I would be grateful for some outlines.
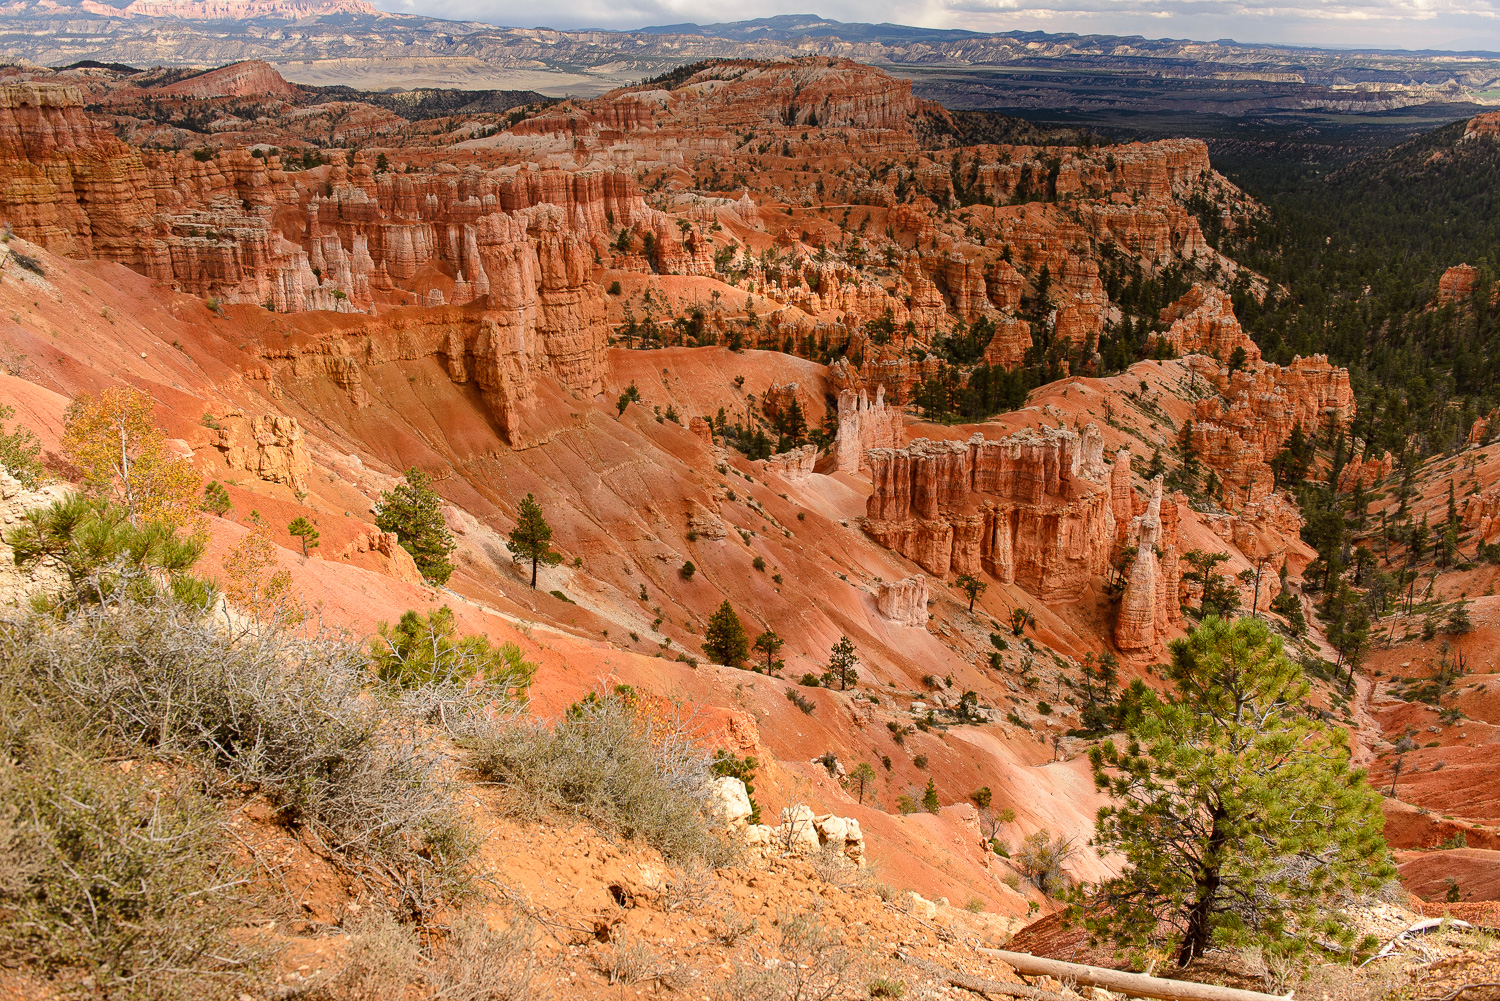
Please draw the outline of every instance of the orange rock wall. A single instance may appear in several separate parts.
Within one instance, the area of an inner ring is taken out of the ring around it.
[[[1355,415],[1355,402],[1347,370],[1329,364],[1325,355],[1316,355],[1306,358],[1299,357],[1286,367],[1270,364],[1231,373],[1216,367],[1210,374],[1223,393],[1197,400],[1193,427],[1194,445],[1202,462],[1218,471],[1225,486],[1225,504],[1231,506],[1265,499],[1275,483],[1269,464],[1299,424],[1307,435],[1321,433],[1331,418],[1338,427],[1347,427]]]
[[[921,438],[901,449],[875,449],[868,454],[874,491],[867,504],[865,530],[880,543],[901,553],[941,579],[953,573],[989,573],[1005,584],[1016,583],[1043,600],[1076,600],[1093,576],[1106,569],[1115,533],[1113,510],[1099,432],[1092,426],[1081,436],[1066,430],[1025,431],[999,441],[987,441],[977,434],[967,442],[936,442]]]

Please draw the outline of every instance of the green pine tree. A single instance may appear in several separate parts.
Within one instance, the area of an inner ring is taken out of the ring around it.
[[[634,381],[632,381],[624,392],[621,393],[617,401],[617,411],[621,417],[625,411],[632,402],[640,402],[641,396],[639,391]]]
[[[201,510],[210,513],[222,518],[233,506],[226,488],[219,481],[215,480],[204,486],[203,498],[199,505]]]
[[[850,682],[857,682],[857,669],[858,659],[853,644],[845,634],[834,645],[831,650],[828,671],[825,675],[826,682],[830,685],[835,681],[839,684],[840,690],[846,690]]]
[[[318,547],[320,533],[306,517],[299,516],[288,525],[287,531],[290,536],[300,538],[302,546],[302,556],[307,557],[309,550]]]
[[[859,762],[849,774],[849,783],[854,787],[857,794],[857,800],[861,805],[865,790],[875,781],[876,774],[871,765],[866,762]]]
[[[703,650],[712,662],[738,668],[745,660],[749,649],[749,642],[741,621],[726,598],[710,619],[704,633]]]
[[[1213,946],[1258,946],[1289,953],[1319,942],[1353,945],[1353,925],[1331,913],[1345,896],[1375,889],[1394,873],[1383,838],[1379,797],[1366,785],[1363,771],[1351,768],[1346,734],[1303,710],[1308,684],[1261,620],[1243,618],[1230,623],[1212,616],[1185,638],[1173,641],[1168,672],[1176,692],[1165,698],[1146,696],[1126,724],[1126,742],[1098,744],[1090,753],[1097,785],[1116,801],[1100,810],[1094,845],[1125,860],[1124,872],[1101,885],[1098,903],[1083,915],[1091,933],[1139,951],[1172,936],[1178,963],[1184,966]]]
[[[975,600],[987,590],[987,583],[967,572],[957,577],[956,584],[968,599],[968,610],[972,613]]]
[[[933,778],[929,777],[922,799],[922,806],[928,813],[936,814],[940,811],[940,806],[938,796]]]
[[[558,564],[562,558],[561,554],[551,549],[550,541],[554,531],[545,519],[541,507],[529,492],[518,507],[517,523],[509,535],[507,546],[516,562],[531,562],[531,587],[536,588],[538,568],[542,563],[551,566]]]
[[[379,624],[377,638],[372,641],[371,654],[377,678],[396,688],[419,688],[445,684],[467,687],[475,677],[493,694],[507,700],[522,701],[538,666],[527,660],[517,644],[508,642],[495,646],[483,635],[458,636],[453,611],[446,605],[423,614],[414,610],[406,611],[394,627],[385,622]]]
[[[785,641],[772,630],[768,629],[755,638],[753,648],[759,653],[763,653],[766,658],[765,671],[766,675],[775,675],[783,665],[781,661],[776,659],[776,654],[783,645]]]
[[[395,533],[401,546],[409,552],[423,577],[434,584],[446,584],[454,568],[448,557],[456,547],[448,530],[441,511],[442,499],[431,486],[431,477],[413,466],[406,471],[404,482],[382,494],[376,508],[376,524],[383,531]]]

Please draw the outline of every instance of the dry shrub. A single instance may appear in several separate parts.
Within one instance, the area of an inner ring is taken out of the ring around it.
[[[1381,961],[1362,968],[1345,965],[1326,964],[1312,967],[1298,980],[1288,977],[1287,988],[1294,987],[1296,997],[1318,998],[1328,1001],[1380,1001],[1397,996],[1410,980],[1410,971],[1398,962]]]
[[[517,920],[503,930],[496,931],[479,915],[469,914],[448,930],[447,938],[428,978],[434,998],[443,1001],[522,1001],[533,996],[532,981],[534,970],[533,929],[529,921]]]
[[[783,1001],[787,997],[785,985],[775,969],[736,963],[729,976],[719,987],[716,993],[722,1001]]]
[[[622,935],[617,941],[613,942],[606,948],[596,950],[594,957],[595,968],[607,976],[610,985],[621,984],[631,985],[658,978],[665,970],[665,966],[647,944]]]
[[[443,941],[429,952],[416,925],[402,924],[384,909],[369,907],[348,922],[349,943],[342,970],[310,993],[311,1001],[390,1001],[407,997],[411,987],[425,988],[420,996],[437,1001],[524,1001],[532,997],[533,958],[531,925],[523,920],[497,932],[479,915],[467,914],[447,930]]]
[[[681,910],[691,912],[699,910],[717,901],[718,897],[715,874],[701,862],[695,860],[675,871],[662,890],[661,907],[669,913]]]
[[[1246,972],[1260,979],[1265,992],[1278,995],[1285,995],[1297,979],[1298,965],[1297,958],[1276,952],[1267,953],[1259,946],[1252,946],[1244,949],[1240,955],[1241,962]]]
[[[554,811],[573,813],[620,837],[643,839],[675,863],[698,861],[716,868],[732,858],[732,846],[706,820],[711,777],[709,756],[694,738],[690,721],[641,711],[627,691],[591,695],[553,723],[528,718],[502,722],[485,735],[470,742],[469,764],[483,777],[508,789],[507,808],[516,816],[535,819]]]
[[[231,940],[228,931],[242,922],[250,901],[243,877],[228,864],[218,819],[210,803],[194,793],[122,773],[118,765],[103,764],[98,753],[77,753],[33,731],[0,752],[0,912],[5,914],[0,956],[71,984],[87,995],[149,999],[203,999],[231,996],[254,981],[258,957],[251,946]]]
[[[841,851],[826,844],[812,854],[810,860],[815,873],[822,881],[841,889],[850,889],[860,885],[864,882],[862,870]]]
[[[862,950],[844,945],[838,931],[825,923],[816,911],[803,914],[779,914],[777,922],[780,933],[780,958],[773,968],[737,966],[720,990],[720,995],[733,1001],[829,1001],[862,995],[868,969],[867,958]]]
[[[1067,879],[1062,867],[1078,850],[1072,839],[1059,835],[1054,838],[1047,829],[1043,828],[1026,837],[1014,857],[1014,863],[1035,886],[1050,896],[1054,896],[1066,889]]]
[[[9,722],[21,729],[41,722],[106,741],[129,753],[148,753],[167,760],[204,759],[233,781],[255,787],[273,802],[283,823],[310,827],[335,851],[428,875],[441,883],[459,878],[472,849],[471,838],[452,805],[449,786],[438,778],[439,759],[418,730],[381,717],[375,704],[360,694],[367,675],[359,648],[336,637],[300,639],[275,628],[258,628],[230,636],[182,605],[165,600],[148,605],[124,602],[110,609],[85,608],[62,620],[32,614],[0,630],[0,656],[18,708]]]
[[[330,981],[315,991],[313,997],[319,1001],[387,1001],[405,997],[409,985],[419,983],[424,977],[422,949],[415,928],[398,923],[387,911],[372,907],[364,909],[348,923],[349,940],[343,969]]]
[[[732,907],[726,907],[720,915],[713,935],[720,944],[731,947],[737,944],[740,939],[753,933],[758,926],[758,920],[746,916]]]

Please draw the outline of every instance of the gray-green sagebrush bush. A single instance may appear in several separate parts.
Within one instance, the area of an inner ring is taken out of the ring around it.
[[[380,858],[412,858],[441,868],[461,838],[448,786],[438,778],[436,757],[414,727],[383,717],[376,702],[360,695],[368,677],[359,647],[335,637],[304,639],[274,628],[230,634],[189,606],[165,600],[147,604],[124,602],[108,608],[84,608],[62,619],[33,614],[0,630],[0,652],[19,725],[30,720],[104,741],[126,753],[143,753],[170,760],[205,759],[236,784],[248,784],[267,796],[285,824],[307,826],[334,851]]]
[[[258,958],[254,943],[228,934],[241,921],[251,899],[243,875],[227,862],[215,807],[198,793],[101,765],[97,748],[71,749],[35,731],[21,748],[12,740],[0,762],[0,907],[6,930],[0,941],[0,960],[51,978],[64,994],[145,999],[203,999],[230,996],[253,979]]]
[[[712,776],[710,757],[694,736],[690,721],[646,708],[632,690],[623,687],[576,702],[559,721],[516,719],[469,743],[469,764],[483,777],[507,788],[510,811],[520,817],[539,817],[553,811],[575,813],[610,833],[647,842],[673,862],[701,861],[720,866],[731,857],[731,844],[713,830],[707,813]]]
[[[217,616],[213,588],[190,577],[202,544],[152,526],[129,530],[108,505],[62,502],[31,517],[18,534],[18,563],[49,561],[65,570],[61,591],[0,622],[0,912],[6,919],[0,961],[46,978],[66,993],[105,998],[196,1001],[253,989],[266,959],[251,929],[269,905],[258,894],[259,872],[236,869],[225,808],[249,794],[265,797],[279,822],[322,844],[325,858],[355,875],[406,918],[429,924],[445,905],[473,888],[474,833],[457,808],[443,736],[457,738],[480,776],[507,786],[518,817],[570,811],[614,835],[645,840],[676,861],[725,862],[731,851],[708,819],[709,759],[689,724],[622,689],[578,703],[556,724],[525,717],[519,708],[535,668],[515,645],[457,636],[450,612],[410,613],[366,648],[344,634],[314,633]],[[522,933],[477,937],[460,929],[420,956],[420,978],[445,997],[521,997],[529,978],[529,939]],[[326,985],[339,997],[368,988],[362,981]]]
[[[259,907],[248,872],[234,872],[223,801],[256,790],[275,807],[280,822],[316,836],[330,860],[361,876],[411,917],[426,920],[441,903],[467,890],[475,837],[458,813],[439,758],[415,722],[363,691],[372,680],[359,647],[338,638],[301,638],[271,627],[232,634],[197,608],[163,595],[145,604],[126,598],[49,613],[33,611],[0,623],[0,911],[8,916],[0,957],[88,997],[190,1000],[230,996],[257,973],[253,945],[239,933]]]

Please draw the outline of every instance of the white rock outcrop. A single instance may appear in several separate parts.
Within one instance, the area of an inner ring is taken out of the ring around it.
[[[739,830],[745,828],[753,811],[745,784],[742,780],[731,776],[725,776],[715,779],[710,788],[708,812],[729,830]]]
[[[843,855],[854,865],[861,866],[866,864],[864,837],[857,819],[836,816],[832,814],[815,815],[811,807],[804,804],[795,804],[782,810],[777,826],[749,825],[742,830],[745,844],[773,854],[807,855],[823,849],[831,849]]]
[[[877,608],[882,617],[899,625],[922,628],[926,626],[928,619],[927,605],[929,600],[928,578],[922,574],[918,574],[890,583],[882,583],[877,594]]]
[[[56,591],[64,585],[66,578],[61,567],[49,559],[39,564],[23,569],[15,565],[13,551],[3,541],[4,535],[19,526],[27,512],[65,498],[72,491],[66,484],[47,484],[33,490],[26,487],[0,467],[0,608],[15,607],[23,604],[39,591]]]

